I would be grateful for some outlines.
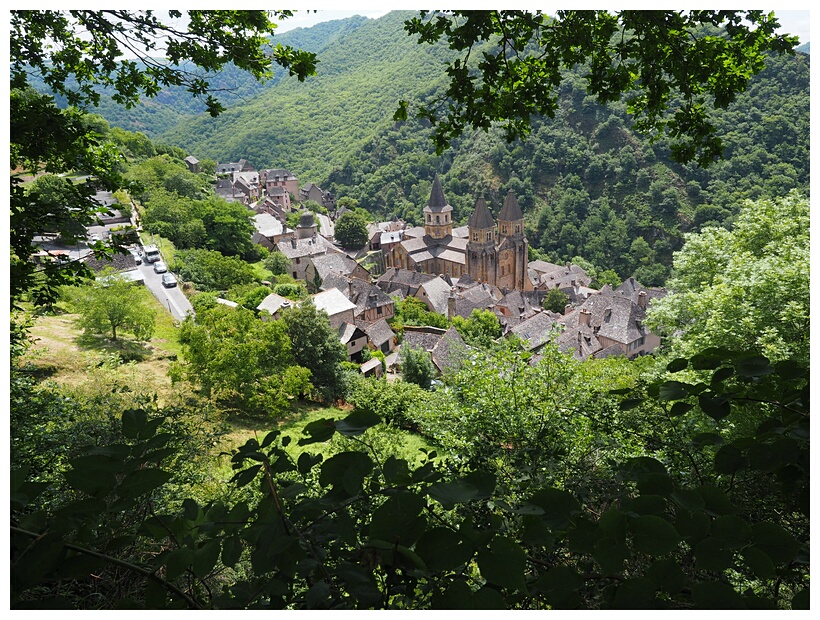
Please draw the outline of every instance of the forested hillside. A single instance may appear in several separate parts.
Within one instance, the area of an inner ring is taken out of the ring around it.
[[[479,193],[484,192],[491,210],[496,214],[507,189],[514,189],[528,221],[528,234],[533,255],[558,262],[580,257],[594,270],[613,269],[621,278],[634,275],[647,285],[661,285],[668,275],[673,251],[681,247],[682,233],[715,223],[730,226],[744,199],[772,198],[794,188],[809,192],[809,56],[771,57],[767,67],[729,109],[715,112],[715,121],[726,143],[725,159],[706,169],[672,162],[666,140],[651,143],[633,131],[623,103],[602,107],[585,93],[582,70],[566,78],[562,91],[560,112],[552,119],[536,119],[529,139],[508,144],[497,130],[465,136],[439,157],[434,154],[429,127],[414,119],[398,124],[391,119],[399,99],[432,97],[444,88],[443,63],[451,52],[443,46],[421,46],[404,32],[403,23],[411,13],[395,11],[379,19],[350,18],[282,35],[282,40],[320,52],[317,75],[302,84],[289,77],[260,86],[225,74],[224,85],[241,85],[227,100],[234,105],[215,120],[202,113],[194,120],[187,116],[175,127],[159,133],[158,140],[181,147],[200,158],[234,161],[244,157],[257,167],[285,166],[301,180],[359,201],[359,205],[380,218],[393,214],[417,224],[435,172],[439,173],[456,222],[465,222]],[[162,96],[142,108],[161,117]],[[117,119],[104,107],[103,113],[116,125]]]

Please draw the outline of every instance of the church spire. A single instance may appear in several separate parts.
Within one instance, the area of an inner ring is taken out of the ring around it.
[[[495,226],[495,222],[488,208],[488,207],[482,194],[477,200],[474,210],[468,221],[468,227],[472,229],[483,229],[492,228]]]
[[[446,201],[438,174],[436,172],[434,179],[431,192],[431,195],[427,206],[434,210],[438,210],[448,205],[447,201]]]
[[[523,220],[523,214],[512,189],[510,189],[506,198],[498,219],[509,222],[513,222],[519,220]]]

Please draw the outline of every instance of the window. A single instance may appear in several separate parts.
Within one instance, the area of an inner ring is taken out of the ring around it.
[[[440,224],[440,216],[438,215],[436,215],[436,224]]]
[[[516,225],[515,227],[515,231],[516,233],[520,232],[520,225]]]
[[[487,232],[486,235],[486,240],[488,241],[492,240],[492,234],[491,232]]]
[[[377,315],[380,316],[382,315],[382,308],[383,307],[379,306],[377,308]]]
[[[473,241],[478,241],[478,233],[473,233]]]

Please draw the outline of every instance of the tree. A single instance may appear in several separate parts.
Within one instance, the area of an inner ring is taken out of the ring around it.
[[[602,104],[620,100],[623,95],[638,130],[655,138],[667,133],[671,139],[672,156],[680,161],[707,165],[723,154],[723,145],[709,116],[708,105],[725,109],[747,85],[749,79],[763,69],[767,52],[792,53],[799,38],[775,33],[779,25],[773,13],[758,11],[556,11],[555,19],[538,11],[477,11],[427,12],[406,22],[406,31],[419,37],[419,42],[434,44],[442,39],[461,55],[448,66],[449,85],[444,96],[419,106],[416,115],[435,124],[434,140],[439,153],[467,128],[488,130],[492,123],[500,121],[509,140],[529,134],[533,115],[555,116],[564,69],[588,63],[587,91]],[[409,102],[402,100],[394,118],[402,121],[408,117]],[[480,54],[477,63],[470,56]]]
[[[809,200],[793,190],[788,196],[773,200],[748,201],[737,216],[733,230],[707,228],[699,233],[687,233],[683,248],[675,255],[673,276],[667,283],[670,294],[652,303],[647,322],[656,333],[675,334],[668,344],[674,354],[685,357],[710,347],[721,346],[737,350],[753,348],[775,361],[791,358],[809,360]]]
[[[268,77],[275,62],[302,80],[315,72],[316,55],[281,45],[269,46],[269,37],[277,26],[271,19],[291,17],[292,11],[188,11],[185,29],[162,21],[151,11],[106,10],[96,11],[47,11],[12,11],[10,27],[11,82],[10,87],[10,162],[12,171],[63,173],[80,170],[93,178],[96,185],[114,191],[123,185],[117,168],[120,156],[113,144],[106,144],[95,127],[88,125],[78,109],[58,110],[52,96],[35,94],[29,87],[29,75],[39,75],[54,94],[65,98],[70,105],[80,108],[98,104],[101,86],[109,88],[115,101],[131,108],[142,96],[153,97],[166,85],[184,86],[193,96],[203,97],[212,116],[224,109],[209,91],[211,77],[230,62],[260,80]],[[91,183],[77,184],[69,201],[58,212],[25,196],[20,176],[11,176],[11,295],[14,300],[31,289],[34,303],[47,303],[57,296],[57,287],[92,275],[80,262],[38,268],[29,258],[38,250],[34,238],[49,228],[62,232],[90,224],[98,207],[93,198],[95,191]],[[167,11],[171,19],[182,17],[181,11]],[[195,65],[203,71],[189,70]]]
[[[335,330],[331,327],[327,313],[323,310],[318,310],[311,300],[306,300],[298,305],[283,312],[282,318],[290,340],[293,357],[297,364],[311,370],[313,385],[324,400],[333,400],[341,395],[341,363],[347,360],[347,350],[341,342]]]
[[[488,310],[474,309],[467,319],[457,316],[453,317],[452,323],[462,337],[469,345],[487,348],[492,346],[494,341],[501,336],[502,331],[500,323],[497,316],[492,311]]]
[[[400,363],[403,380],[429,390],[436,375],[436,370],[427,352],[420,348],[413,348],[406,343],[402,345],[400,352]]]
[[[368,241],[367,221],[356,212],[348,211],[343,214],[335,223],[335,231],[334,235],[337,241],[345,247],[356,248],[362,248]]]
[[[206,395],[256,411],[261,411],[275,417],[288,409],[290,400],[311,391],[310,372],[294,363],[290,342],[284,324],[279,321],[260,321],[251,310],[217,305],[211,309],[197,314],[195,319],[188,318],[182,325],[179,336],[185,363],[176,367],[174,375],[177,379],[186,377],[201,386]]]
[[[563,314],[567,304],[569,303],[569,296],[561,291],[557,288],[553,288],[548,291],[544,297],[542,304],[542,308],[561,314]]]
[[[152,306],[150,293],[121,276],[108,272],[97,281],[82,287],[71,299],[80,315],[78,323],[87,333],[110,334],[113,341],[118,340],[118,330],[130,332],[140,341],[150,340],[154,329],[155,319],[155,310]]]
[[[264,259],[264,267],[270,271],[275,275],[287,274],[290,269],[290,260],[281,252],[276,249],[271,251],[267,258]]]
[[[224,256],[218,251],[202,249],[192,249],[190,250],[179,250],[175,253],[173,267],[184,280],[190,281],[205,290],[227,290],[234,286],[251,283],[257,278],[253,267],[238,257],[234,256]]]

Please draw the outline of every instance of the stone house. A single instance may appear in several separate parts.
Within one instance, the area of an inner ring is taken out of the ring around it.
[[[313,295],[312,299],[314,304],[318,310],[324,310],[328,315],[332,327],[338,330],[342,323],[354,324],[354,316],[355,304],[337,289],[333,288]]]
[[[641,355],[649,354],[660,345],[660,337],[652,333],[644,323],[651,292],[635,282],[617,288],[617,292],[606,286],[596,295],[591,296],[581,305],[564,316],[560,321],[565,326],[565,330],[558,339],[559,350],[566,352],[573,349],[575,358],[584,359],[591,356],[602,357],[614,354],[625,355],[631,359]],[[657,289],[651,293],[655,298],[664,295],[665,291]]]
[[[348,361],[360,361],[362,356],[362,350],[366,348],[368,344],[368,337],[365,331],[360,328],[357,324],[344,322],[338,327],[339,339],[345,345],[348,357]]]
[[[268,196],[273,196],[273,190],[276,188],[281,188],[291,196],[299,196],[298,185],[298,179],[289,171],[285,169],[265,169],[260,172],[260,179]]]

